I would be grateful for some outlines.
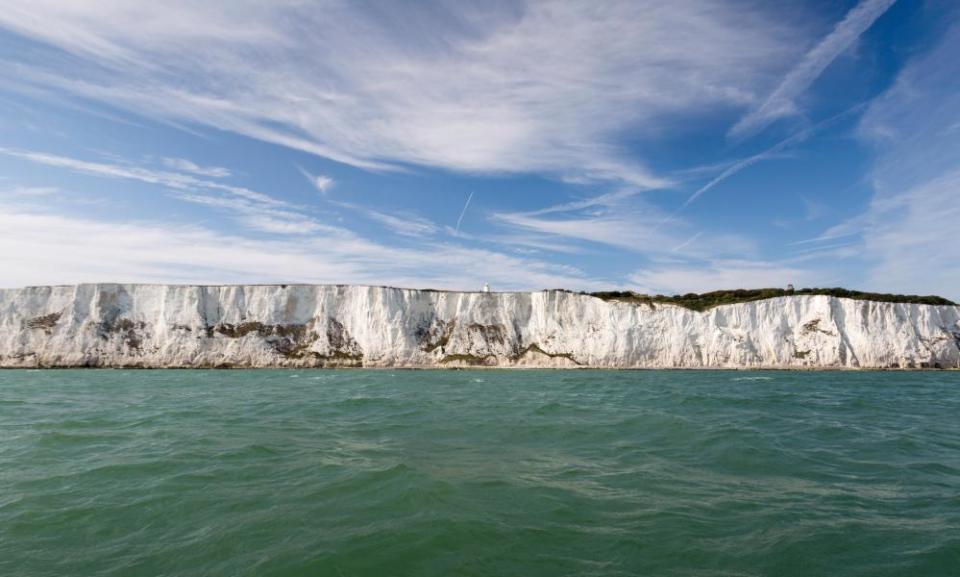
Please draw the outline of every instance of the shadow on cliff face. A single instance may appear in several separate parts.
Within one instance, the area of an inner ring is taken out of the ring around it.
[[[22,329],[26,330],[41,329],[48,335],[52,334],[52,330],[56,325],[63,313],[57,312],[44,315],[25,320],[22,324]]]
[[[416,328],[415,335],[421,351],[429,353],[438,352],[441,356],[437,362],[442,365],[499,366],[503,360],[508,364],[517,363],[529,356],[542,355],[551,359],[565,359],[574,365],[581,366],[572,353],[566,352],[555,353],[545,350],[537,343],[524,344],[524,336],[515,325],[513,339],[506,327],[500,324],[486,324],[474,323],[461,326],[456,318],[449,321],[435,319],[429,323],[423,323]]]
[[[267,324],[257,321],[253,321],[236,324],[224,323],[203,327],[204,336],[208,339],[220,338],[241,339],[253,335],[263,340],[277,356],[293,360],[314,360],[313,366],[323,367],[333,364],[339,366],[361,366],[363,357],[363,353],[359,345],[342,323],[330,316],[327,320],[324,333],[327,343],[327,352],[323,353],[312,349],[321,339],[321,334],[316,331],[317,319],[315,318],[306,323]]]
[[[104,340],[109,340],[115,335],[120,335],[123,343],[132,351],[140,352],[144,341],[149,338],[149,334],[146,332],[147,326],[142,320],[136,322],[126,318],[115,318],[111,319],[105,319],[97,324],[97,333],[100,338]]]

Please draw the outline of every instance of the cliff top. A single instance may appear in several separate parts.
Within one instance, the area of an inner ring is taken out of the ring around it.
[[[865,292],[836,287],[834,288],[804,288],[793,290],[773,288],[721,290],[704,293],[689,293],[681,295],[648,295],[635,293],[631,291],[611,291],[588,293],[592,296],[606,300],[612,300],[645,304],[661,303],[675,305],[698,311],[704,311],[718,306],[763,300],[787,296],[814,295],[821,295],[858,300],[880,302],[956,306],[954,302],[940,296],[930,295],[923,296]]]
[[[814,296],[819,295],[865,301],[943,306],[959,306],[954,301],[935,295],[910,295],[867,292],[834,287],[830,288],[802,288],[794,290],[777,288],[735,289],[720,290],[702,293],[692,293],[669,295],[650,295],[627,291],[614,291],[580,292],[575,294],[595,297],[603,300],[651,305],[658,304],[670,304],[697,311],[705,311],[718,306],[758,301],[789,296]],[[414,288],[379,285],[288,283],[207,284],[144,283],[81,283],[90,285],[157,286],[171,286],[217,288],[228,288],[240,286],[278,287],[284,289],[288,287],[308,287],[321,286],[341,288],[356,287],[428,292],[465,293],[483,293],[487,291],[472,291],[426,288]],[[514,294],[540,291],[494,291],[494,294]],[[78,286],[82,285],[49,285],[49,287],[32,286],[27,289]],[[555,291],[576,293],[567,289],[542,289],[546,292]]]

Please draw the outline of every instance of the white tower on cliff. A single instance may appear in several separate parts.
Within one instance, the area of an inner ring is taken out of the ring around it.
[[[482,292],[487,293],[491,292],[490,291],[490,287],[488,283],[485,283],[483,287]]]

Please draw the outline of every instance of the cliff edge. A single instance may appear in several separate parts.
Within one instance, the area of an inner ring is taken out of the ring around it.
[[[606,368],[960,368],[960,306],[876,302],[817,295],[798,295],[720,306],[701,312],[670,304],[617,302],[564,291],[499,293],[416,290],[383,287],[286,285],[208,286],[93,284],[0,290],[0,367],[408,367],[412,368],[495,367]]]

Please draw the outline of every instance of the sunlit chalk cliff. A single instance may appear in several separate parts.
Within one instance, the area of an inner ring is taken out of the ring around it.
[[[456,292],[353,286],[259,285],[253,286],[181,286],[97,284],[0,290],[0,367],[394,367],[733,368],[960,368],[960,307],[870,302],[822,296],[792,296],[718,307],[702,313],[672,305],[623,303],[562,291],[507,293]]]

